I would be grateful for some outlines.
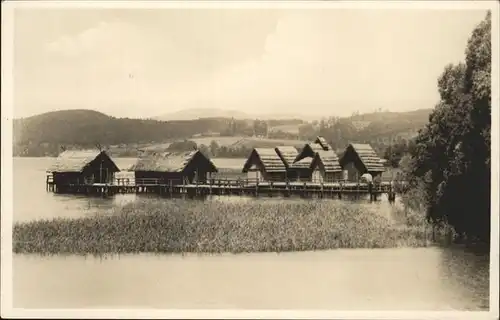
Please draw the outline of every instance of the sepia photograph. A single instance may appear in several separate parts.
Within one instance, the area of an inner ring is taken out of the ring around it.
[[[1,207],[2,247],[1,318],[303,318],[383,318],[498,319],[498,172],[498,60],[498,1],[105,1],[3,1],[2,6],[2,188]]]

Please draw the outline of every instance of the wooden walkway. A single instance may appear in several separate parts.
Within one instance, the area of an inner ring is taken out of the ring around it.
[[[155,194],[168,196],[179,195],[201,196],[208,195],[219,195],[286,196],[298,195],[304,197],[315,196],[319,197],[340,198],[344,195],[370,195],[370,199],[375,200],[382,194],[387,194],[390,201],[394,201],[395,195],[392,185],[388,182],[372,185],[365,183],[356,183],[339,181],[335,182],[265,182],[248,179],[214,179],[201,183],[192,183],[184,182],[165,184],[157,179],[118,178],[111,183],[94,183],[90,181],[78,181],[63,185],[56,185],[53,181],[52,176],[48,175],[46,181],[47,191],[69,194],[97,194],[105,196],[128,193],[145,194]]]

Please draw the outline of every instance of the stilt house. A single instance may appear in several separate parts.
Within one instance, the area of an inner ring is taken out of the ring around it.
[[[318,136],[314,142],[306,144],[296,158],[292,167],[297,173],[297,180],[304,181],[332,181],[341,179],[341,170],[339,171],[338,157],[330,145],[329,145],[324,137]]]
[[[143,153],[137,160],[136,164],[130,169],[135,172],[135,177],[136,181],[141,180],[150,179],[160,184],[170,184],[175,185],[193,183],[206,183],[213,173],[217,173],[217,169],[210,159],[205,156],[201,151],[195,150],[196,151],[183,152]]]
[[[82,184],[110,183],[114,182],[114,174],[121,171],[106,152],[107,151],[95,150],[65,150],[57,157],[53,165],[47,171],[52,174],[55,186],[61,186],[73,184],[84,185]]]
[[[287,173],[285,164],[278,154],[275,148],[254,148],[247,159],[242,170],[243,173],[247,173],[248,179],[260,181],[285,181]]]
[[[297,169],[293,166],[295,159],[299,154],[296,148],[292,146],[279,146],[274,149],[286,167],[286,176],[285,178],[291,181],[295,181],[300,173]]]
[[[379,157],[369,144],[360,144],[351,143],[347,147],[340,160],[340,164],[348,181],[358,181],[363,174],[367,173],[371,174],[373,178],[381,176],[385,169]]]
[[[311,163],[312,175],[312,181],[315,182],[322,183],[326,182],[327,183],[336,182],[343,179],[343,174],[342,169],[340,165],[338,157],[333,150],[324,151],[326,150],[322,150],[317,152]]]

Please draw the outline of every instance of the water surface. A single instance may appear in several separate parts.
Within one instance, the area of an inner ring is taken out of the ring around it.
[[[14,307],[33,308],[213,308],[368,310],[486,310],[488,306],[487,258],[459,250],[446,250],[435,248],[417,249],[358,249],[278,254],[268,253],[212,256],[148,255],[136,255],[116,256],[105,259],[63,256],[42,258],[34,256],[18,255],[14,256]]]
[[[356,249],[278,254],[268,253],[211,256],[205,255],[136,255],[114,256],[103,259],[94,257],[13,255],[13,307],[26,308],[235,308],[254,309],[319,309],[354,310],[487,310],[489,297],[489,256],[461,249],[441,248],[423,248],[417,249],[401,248],[397,249]],[[58,217],[79,217],[110,212],[115,208],[136,200],[137,195],[119,195],[109,198],[57,195],[45,191],[45,170],[50,164],[50,158],[14,158],[14,218],[17,222]],[[373,203],[359,201],[355,203],[376,214],[391,216],[391,206],[386,200]],[[223,197],[214,200],[221,201],[314,201],[318,200]],[[119,167],[128,168],[135,159],[115,159]],[[148,201],[170,201],[153,197]]]

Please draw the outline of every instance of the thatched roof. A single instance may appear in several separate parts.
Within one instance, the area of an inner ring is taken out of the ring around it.
[[[275,148],[275,150],[278,155],[283,161],[286,166],[288,166],[292,165],[294,161],[298,154],[298,152],[296,148],[292,146],[279,146]]]
[[[317,136],[316,141],[315,139],[314,144],[319,144],[323,150],[327,151],[332,149],[331,147],[324,137],[321,136]]]
[[[309,144],[305,144],[301,151],[295,158],[294,163],[306,157],[314,157],[315,154],[319,151],[320,151],[324,150],[322,146],[320,144],[316,143],[307,143]]]
[[[313,159],[312,157],[306,157],[302,159],[293,163],[291,166],[291,168],[298,169],[306,169],[310,168],[312,163]]]
[[[212,167],[213,172],[217,172],[217,169],[210,159],[206,157],[198,150],[195,151],[181,152],[165,152],[161,153],[153,152],[148,153],[148,152],[143,153],[137,160],[136,164],[129,169],[132,171],[163,172],[181,172],[185,170],[188,165],[196,156],[203,157]]]
[[[248,172],[252,165],[255,165],[254,159],[258,159],[262,163],[263,169],[267,172],[285,172],[286,170],[285,165],[274,148],[254,148],[252,152],[246,162],[243,168],[242,172]]]
[[[82,172],[95,160],[100,156],[107,157],[112,164],[113,168],[110,168],[115,172],[119,172],[120,170],[107,154],[106,151],[101,151],[96,149],[94,150],[67,150],[62,152],[56,159],[54,163],[47,171],[52,172]]]
[[[307,146],[313,150],[315,152],[324,151],[323,147],[320,144],[316,143],[309,143],[305,146]]]
[[[363,164],[369,172],[381,172],[386,171],[381,160],[373,149],[369,144],[363,144],[351,143],[348,147],[352,147],[353,151],[358,155]]]
[[[316,155],[314,159],[314,162],[319,161],[321,162],[324,168],[325,172],[341,172],[342,170],[341,166],[340,165],[339,160],[335,152],[330,150],[331,151],[326,151],[322,150],[324,151],[319,151]]]

